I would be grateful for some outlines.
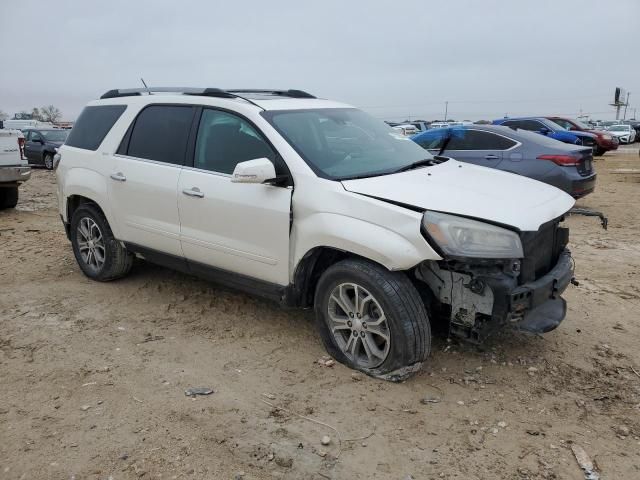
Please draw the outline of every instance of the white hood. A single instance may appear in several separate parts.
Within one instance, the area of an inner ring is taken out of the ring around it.
[[[540,225],[566,213],[576,203],[572,197],[559,189],[541,182],[518,175],[450,160],[436,166],[420,168],[396,174],[346,181],[342,182],[346,190],[425,209],[489,220],[493,222],[509,225],[523,231],[537,231]]]

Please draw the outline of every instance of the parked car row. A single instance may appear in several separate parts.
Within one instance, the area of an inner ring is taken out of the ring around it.
[[[544,136],[527,129],[488,125],[474,125],[465,127],[451,127],[426,131],[411,138],[414,141],[434,155],[445,155],[460,161],[497,169],[529,177],[554,186],[577,198],[583,197],[595,189],[596,175],[593,165],[593,149],[588,146],[569,144],[553,140],[551,136]]]

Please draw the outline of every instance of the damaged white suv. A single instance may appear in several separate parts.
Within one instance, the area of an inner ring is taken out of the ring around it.
[[[397,381],[418,369],[430,353],[431,322],[446,320],[450,334],[476,341],[499,327],[541,332],[553,330],[566,315],[566,303],[560,296],[573,278],[573,262],[567,249],[568,229],[558,226],[575,201],[559,189],[523,177],[431,155],[383,123],[348,105],[318,99],[301,90],[282,91],[154,88],[109,91],[84,109],[57,158],[60,213],[80,268],[90,278],[104,282],[127,275],[135,256],[251,292],[292,307],[314,307],[319,331],[327,350],[339,361],[372,375]]]

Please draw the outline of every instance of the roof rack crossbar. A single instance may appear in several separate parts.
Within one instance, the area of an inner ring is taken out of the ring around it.
[[[290,89],[288,90],[272,90],[250,89],[233,89],[225,90],[217,88],[172,87],[149,87],[147,88],[113,89],[108,91],[99,98],[101,99],[116,98],[130,96],[138,96],[144,93],[148,94],[159,93],[180,93],[188,95],[192,95],[211,96],[223,98],[241,98],[251,103],[255,103],[239,94],[261,93],[293,98],[317,98],[314,96],[301,90]]]

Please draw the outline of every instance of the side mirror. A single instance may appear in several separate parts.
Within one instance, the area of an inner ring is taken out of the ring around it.
[[[550,131],[548,128],[544,127],[539,130],[539,132],[540,134],[547,135],[551,132]]]
[[[240,183],[261,184],[276,177],[275,167],[269,159],[265,158],[259,158],[257,159],[241,162],[236,165],[231,178],[231,183]]]

